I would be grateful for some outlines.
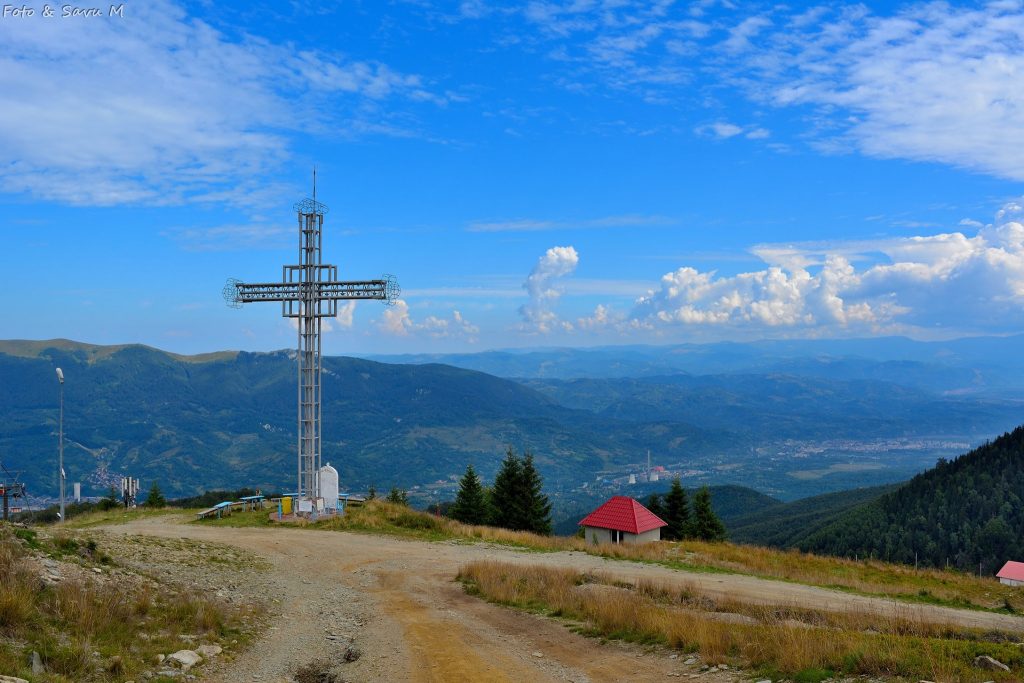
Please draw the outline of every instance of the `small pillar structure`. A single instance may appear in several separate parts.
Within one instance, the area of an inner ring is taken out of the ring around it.
[[[319,469],[318,475],[320,495],[324,502],[324,506],[328,513],[332,514],[336,512],[338,506],[339,494],[339,478],[337,470],[328,463]]]

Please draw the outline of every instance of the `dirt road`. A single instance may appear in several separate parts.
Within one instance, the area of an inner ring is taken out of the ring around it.
[[[431,543],[379,536],[285,528],[229,528],[183,524],[170,516],[107,528],[105,532],[180,538],[239,546],[266,559],[272,568],[268,583],[278,596],[280,616],[254,648],[227,667],[211,671],[209,681],[240,682],[286,680],[297,667],[321,657],[336,662],[349,647],[360,650],[360,658],[344,667],[346,680],[361,681],[663,681],[672,676],[687,677],[700,672],[699,663],[685,664],[686,656],[671,658],[669,652],[618,643],[604,643],[578,636],[556,621],[495,606],[466,595],[453,579],[462,564],[480,559],[604,571],[624,580],[646,578],[689,583],[710,594],[766,604],[791,605],[837,611],[856,610],[915,617],[929,621],[1024,633],[1024,619],[1007,615],[929,606],[913,606],[805,586],[736,575],[688,573],[654,565],[608,560],[576,552],[536,553],[483,544]],[[701,680],[735,680],[732,671],[702,673]]]

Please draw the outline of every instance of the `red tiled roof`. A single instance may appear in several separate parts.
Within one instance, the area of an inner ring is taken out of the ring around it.
[[[1013,561],[1007,561],[1000,571],[997,573],[997,577],[1024,581],[1024,563]]]
[[[633,498],[622,496],[614,496],[580,521],[578,525],[609,529],[638,534],[668,525],[662,520]]]

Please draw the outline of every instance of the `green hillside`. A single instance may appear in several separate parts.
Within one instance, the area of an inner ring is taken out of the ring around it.
[[[949,457],[965,447],[943,443],[973,443],[1018,422],[1019,405],[986,399],[944,397],[871,380],[839,381],[783,375],[662,376],[643,379],[515,381],[439,364],[399,365],[335,356],[324,360],[324,458],[338,468],[344,487],[354,489],[423,486],[461,474],[469,462],[490,481],[507,446],[532,449],[560,518],[589,504],[590,491],[619,492],[626,474],[638,471],[648,450],[670,470],[692,473],[689,484],[733,484],[761,489],[786,500],[831,490],[904,480],[944,455]],[[294,351],[258,353],[228,352],[183,357],[140,345],[99,346],[58,340],[0,342],[0,463],[22,475],[34,496],[52,496],[56,493],[57,387],[53,369],[60,365],[66,373],[66,468],[70,481],[82,481],[85,495],[101,495],[124,474],[160,483],[170,497],[244,486],[281,490],[293,487],[296,379]],[[420,501],[445,500],[452,488],[440,485],[415,492]],[[883,451],[890,439],[919,438],[890,454]],[[652,492],[639,485],[629,490],[639,498]],[[746,511],[763,510],[765,502],[750,501]]]
[[[943,566],[947,563],[965,570],[993,573],[1007,560],[1024,560],[1024,440],[1023,426],[953,460],[940,462],[935,468],[915,477],[905,485],[847,513],[799,542],[801,549],[838,555],[869,555],[891,561],[914,563],[915,559],[926,565]]]
[[[794,547],[807,537],[836,520],[846,512],[896,490],[902,484],[894,484],[829,493],[772,506],[768,505],[748,508],[739,515],[723,519],[726,523],[730,539],[735,542],[778,547]]]
[[[171,497],[212,489],[233,489],[243,485],[280,489],[291,486],[294,467],[296,374],[293,352],[211,354],[201,357],[180,357],[143,346],[98,347],[61,341],[52,343],[16,342],[0,347],[0,375],[0,458],[9,469],[21,470],[35,495],[56,491],[57,385],[53,369],[60,365],[66,374],[66,467],[70,481],[83,481],[86,495],[101,494],[120,474],[130,474],[146,482],[157,478]],[[606,466],[628,462],[647,449],[668,453],[728,452],[747,445],[727,434],[712,434],[676,421],[634,425],[567,408],[521,384],[477,372],[440,365],[391,365],[349,358],[327,358],[324,362],[324,459],[337,467],[345,485],[352,488],[408,486],[459,474],[471,460],[485,477],[492,477],[506,445],[532,448],[548,484],[557,489]]]

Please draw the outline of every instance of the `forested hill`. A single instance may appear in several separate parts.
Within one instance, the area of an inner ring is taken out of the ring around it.
[[[103,495],[124,474],[159,482],[168,496],[186,496],[205,489],[233,489],[243,485],[281,491],[294,474],[296,376],[294,351],[269,353],[224,353],[185,357],[138,345],[100,347],[64,340],[40,342],[0,341],[0,463],[21,475],[35,496],[55,493],[58,393],[54,369],[61,366],[65,375],[64,460],[69,481],[83,481],[86,495]],[[675,421],[638,425],[567,408],[517,382],[443,365],[391,365],[343,357],[324,358],[323,458],[337,467],[345,486],[357,490],[417,485],[459,474],[472,461],[484,477],[491,478],[507,446],[532,449],[550,490],[573,485],[604,468],[632,462],[649,449],[675,459],[710,452],[745,451],[750,445],[725,432],[709,432]]]
[[[840,555],[871,555],[886,560],[913,563],[916,555],[923,565],[944,566],[947,562],[965,570],[977,571],[980,563],[983,573],[993,574],[1009,559],[1024,561],[1024,494],[1024,425],[952,461],[940,461],[936,467],[915,477],[904,486],[846,514],[800,543],[801,549]]]
[[[726,523],[730,541],[778,547],[799,547],[804,540],[840,518],[852,509],[861,507],[904,485],[900,483],[834,492],[770,506],[749,507],[742,513],[729,518],[721,517]]]

